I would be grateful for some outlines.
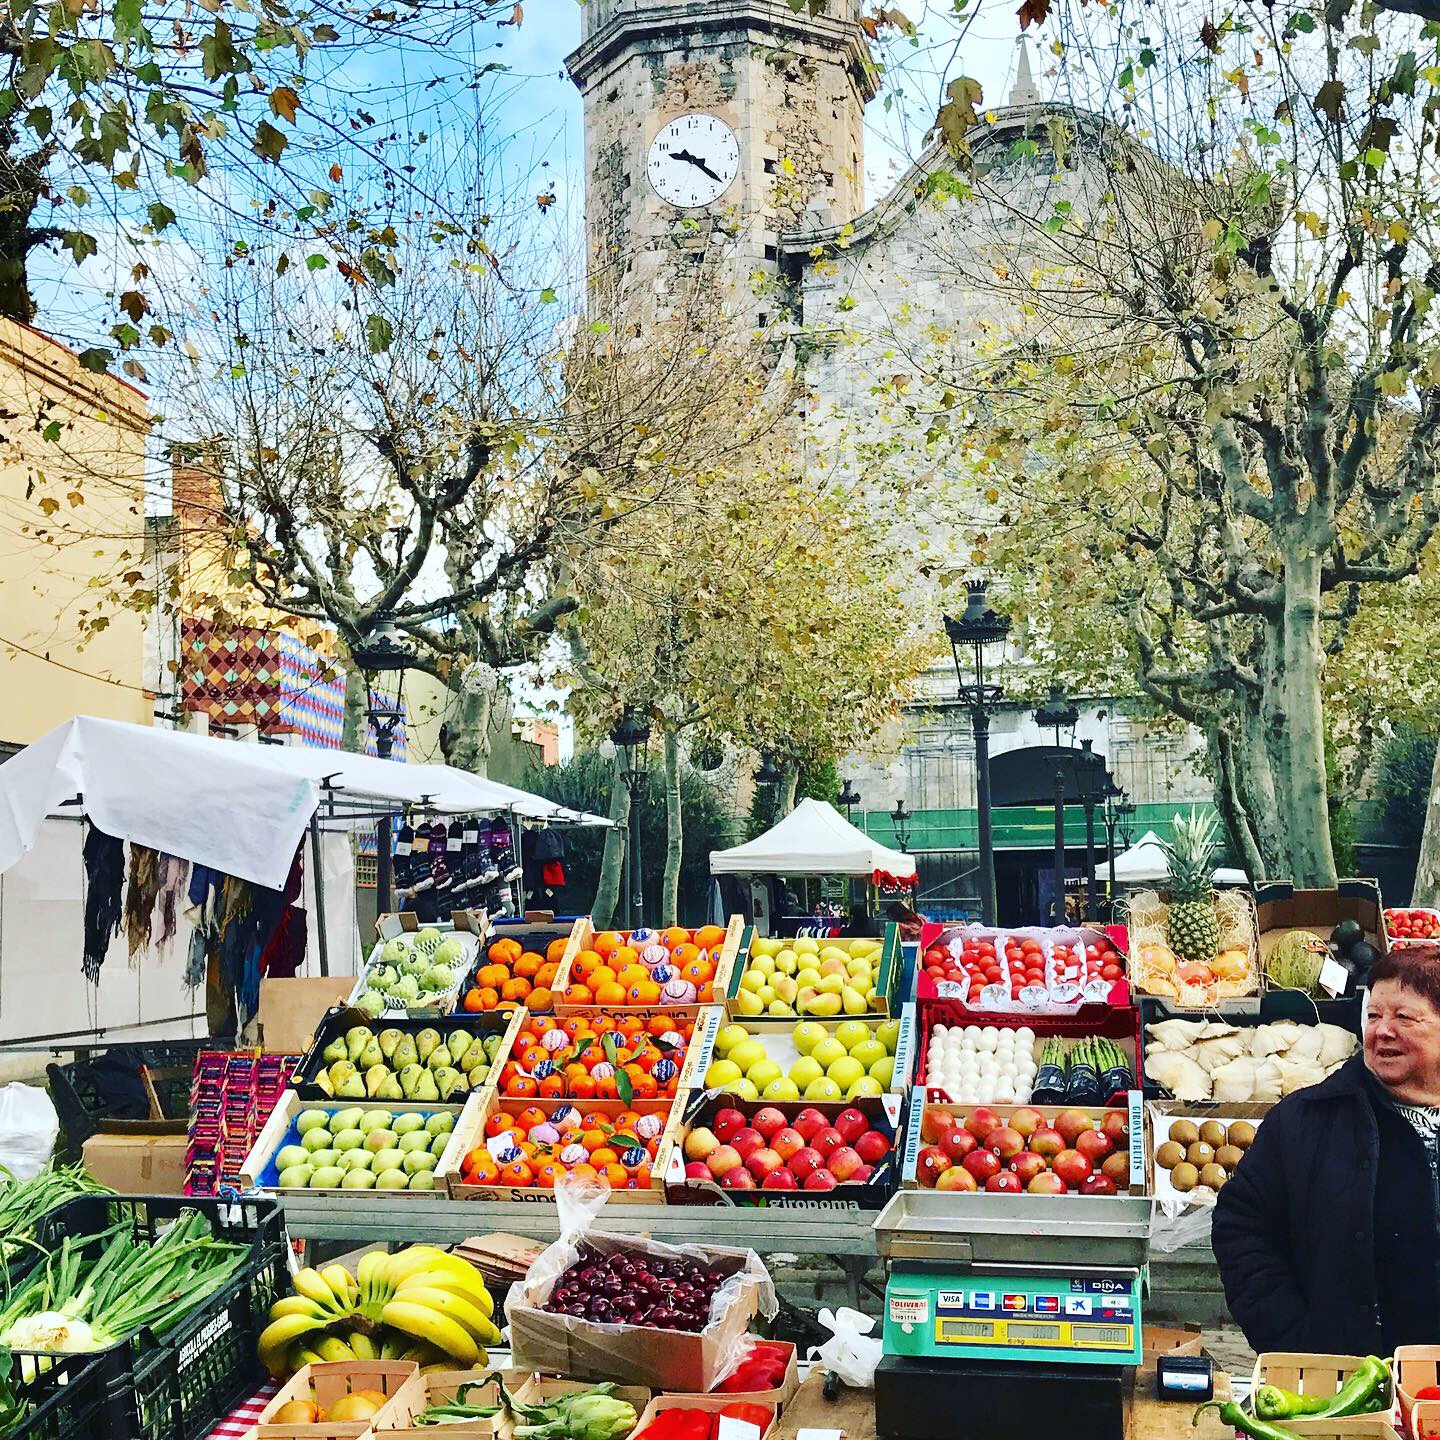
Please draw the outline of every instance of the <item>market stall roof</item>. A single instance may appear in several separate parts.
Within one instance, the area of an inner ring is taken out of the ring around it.
[[[1114,863],[1114,880],[1118,883],[1140,883],[1161,881],[1168,877],[1168,863],[1158,835],[1148,830],[1137,843],[1116,857]],[[1246,873],[1238,869],[1222,867],[1214,871],[1213,880],[1218,884],[1241,885],[1249,883]],[[1112,877],[1110,862],[1096,865],[1096,879],[1109,881]]]
[[[878,844],[826,803],[808,797],[762,836],[731,849],[710,852],[711,873],[872,875],[877,869],[901,879],[915,875],[914,857]]]
[[[329,750],[248,744],[79,715],[36,741],[0,766],[0,874],[12,866],[35,842],[47,813],[63,813],[79,799],[83,811],[101,831],[273,888],[283,886],[299,841],[322,802],[341,817],[356,804],[413,803],[446,812],[513,811],[529,817],[608,825],[605,819],[562,809],[541,798],[444,766],[422,766]]]

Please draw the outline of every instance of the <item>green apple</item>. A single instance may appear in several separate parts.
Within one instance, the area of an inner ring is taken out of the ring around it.
[[[884,1045],[888,1054],[894,1055],[898,1043],[900,1028],[900,1021],[893,1019],[882,1022],[875,1027],[875,1038]]]
[[[825,1074],[824,1067],[810,1055],[805,1055],[796,1060],[789,1070],[789,1079],[803,1092],[807,1086]]]
[[[844,1057],[848,1054],[846,1047],[837,1039],[827,1037],[812,1048],[809,1053],[810,1057],[827,1070],[835,1061]]]
[[[797,1023],[792,1032],[792,1040],[799,1055],[809,1055],[817,1045],[829,1037],[826,1027],[814,1021],[802,1021]]]
[[[759,1099],[759,1091],[752,1081],[746,1077],[742,1077],[725,1087],[727,1092],[747,1100],[754,1101]]]
[[[801,1091],[796,1081],[788,1077],[782,1076],[771,1081],[762,1091],[761,1098],[766,1101],[788,1102],[800,1099]]]
[[[828,1076],[823,1076],[809,1084],[803,1093],[803,1098],[810,1102],[839,1101],[843,1096],[843,1091],[837,1082]]]
[[[766,1058],[765,1046],[760,1042],[748,1037],[747,1040],[732,1048],[725,1058],[738,1067],[742,1073],[748,1073],[750,1067]]]

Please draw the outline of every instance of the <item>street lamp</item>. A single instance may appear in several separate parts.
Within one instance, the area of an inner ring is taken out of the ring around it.
[[[991,646],[1003,642],[1011,624],[1008,618],[989,609],[986,603],[987,581],[980,579],[967,582],[967,604],[961,617],[944,616],[944,624],[954,657],[959,698],[970,710],[975,749],[981,919],[985,925],[994,925],[996,916],[996,888],[988,744],[990,713],[1002,696],[1002,686],[987,678],[987,652]],[[966,651],[972,678],[966,678]]]
[[[396,731],[405,715],[401,701],[404,673],[414,660],[413,652],[400,637],[393,626],[387,623],[378,627],[362,640],[350,646],[351,657],[365,675],[367,698],[367,718],[375,733],[377,757],[383,760],[391,759]],[[391,816],[387,813],[377,822],[376,914],[387,914],[391,903],[393,857]]]
[[[1056,751],[1054,861],[1052,922],[1058,925],[1065,923],[1064,893],[1065,845],[1064,815],[1066,787],[1066,777],[1063,752],[1068,748],[1062,743],[1061,730],[1074,728],[1079,718],[1077,706],[1066,701],[1062,687],[1052,683],[1046,702],[1032,713],[1037,726],[1054,729]]]
[[[842,790],[836,798],[836,803],[844,807],[846,811],[847,822],[853,823],[852,813],[854,808],[861,804],[862,797],[852,789],[851,782],[847,779],[842,782]]]
[[[1116,848],[1115,831],[1118,818],[1118,802],[1125,800],[1126,792],[1115,783],[1113,776],[1107,775],[1103,792],[1104,809],[1103,814],[1107,840],[1107,862],[1110,868],[1110,875],[1107,884],[1107,897],[1113,905],[1115,890],[1115,872]]]
[[[766,751],[762,753],[761,763],[755,774],[755,783],[766,785],[778,785],[784,782],[784,772],[775,764],[772,752]]]
[[[899,849],[903,852],[908,852],[908,847],[911,831],[911,823],[913,819],[913,813],[906,810],[903,796],[889,814],[894,828]]]
[[[1093,751],[1093,740],[1086,738],[1081,740],[1081,752],[1078,762],[1078,780],[1081,800],[1084,807],[1086,828],[1086,918],[1098,918],[1098,892],[1095,857],[1095,809],[1105,793],[1106,785],[1110,779],[1104,758]]]
[[[641,761],[650,740],[650,728],[627,706],[609,737],[615,747],[621,778],[627,789],[627,828],[628,832],[626,878],[627,905],[632,916],[632,928],[643,927],[643,889],[636,803],[636,789],[643,776]]]

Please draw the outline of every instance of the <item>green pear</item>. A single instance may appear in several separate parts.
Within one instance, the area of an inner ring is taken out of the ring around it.
[[[315,1168],[309,1183],[309,1188],[316,1189],[334,1189],[340,1187],[346,1174],[337,1167]]]
[[[465,1076],[452,1067],[447,1066],[434,1071],[437,1086],[442,1100],[449,1100],[453,1094],[467,1092],[469,1087]]]
[[[375,1188],[385,1190],[397,1190],[406,1188],[409,1178],[404,1170],[399,1166],[377,1173]]]
[[[291,1144],[281,1147],[276,1153],[274,1160],[277,1171],[283,1171],[297,1166],[314,1163],[311,1157],[313,1152],[302,1145]]]
[[[404,1031],[394,1027],[388,1027],[380,1032],[377,1038],[385,1060],[390,1061],[393,1057],[400,1042],[404,1037]]]
[[[329,1128],[334,1132],[356,1128],[363,1128],[360,1123],[364,1112],[362,1108],[357,1106],[337,1110],[332,1118],[332,1122]]]
[[[354,1063],[358,1063],[367,1046],[374,1038],[374,1032],[365,1026],[356,1026],[346,1032],[345,1038],[347,1049],[347,1058]]]
[[[374,1153],[370,1169],[378,1175],[390,1170],[398,1169],[402,1167],[405,1152],[395,1147],[388,1147]]]
[[[423,1130],[418,1131],[412,1131],[398,1137],[395,1147],[403,1153],[409,1153],[414,1150],[421,1149],[428,1149],[431,1137]]]
[[[426,1150],[414,1150],[406,1154],[403,1164],[403,1169],[409,1174],[413,1175],[420,1171],[426,1171],[433,1170],[438,1162],[437,1157]]]
[[[504,1043],[505,1038],[503,1034],[494,1034],[485,1037],[483,1042],[488,1059],[493,1063],[495,1058]]]
[[[402,1137],[396,1136],[394,1132],[388,1129],[375,1129],[365,1136],[363,1143],[364,1148],[372,1154],[389,1148],[403,1148],[398,1143]]]
[[[450,1112],[440,1112],[428,1117],[425,1128],[431,1136],[448,1135],[453,1129],[456,1117]]]
[[[405,1097],[404,1092],[394,1075],[388,1075],[373,1098],[389,1101],[402,1101]]]
[[[451,1138],[449,1133],[432,1136],[430,1147],[430,1153],[438,1159],[442,1157]]]
[[[355,1190],[375,1188],[377,1178],[367,1169],[353,1169],[344,1175],[341,1185],[342,1189]]]
[[[393,1068],[398,1072],[411,1065],[418,1064],[420,1058],[414,1037],[403,1033],[390,1059]]]
[[[301,1141],[302,1148],[309,1152],[330,1147],[332,1142],[332,1132],[323,1128],[307,1130],[303,1135]]]
[[[357,1122],[357,1127],[367,1134],[373,1130],[389,1128],[393,1117],[389,1111],[381,1109],[372,1109],[363,1113]]]
[[[422,1070],[420,1077],[416,1084],[414,1099],[421,1102],[434,1102],[440,1099],[439,1090],[435,1080],[434,1073],[428,1070]]]
[[[337,1036],[322,1052],[322,1057],[327,1065],[348,1059],[348,1050],[344,1036]]]
[[[390,1127],[397,1135],[404,1135],[424,1127],[424,1118],[419,1112],[405,1112],[395,1117]]]
[[[455,1027],[445,1039],[453,1054],[458,1055],[464,1053],[473,1042],[474,1038],[468,1030],[463,1027]]]
[[[357,1168],[370,1169],[372,1162],[372,1152],[365,1149],[354,1149],[343,1152],[337,1167],[346,1172]]]
[[[457,1068],[468,1074],[479,1066],[488,1065],[490,1058],[483,1045],[477,1041],[472,1043],[463,1053],[457,1063]]]
[[[332,1148],[326,1147],[315,1150],[310,1154],[308,1163],[315,1169],[338,1166],[342,1152]]]
[[[334,1097],[334,1088],[326,1070],[322,1070],[317,1073],[313,1083],[328,1097]]]
[[[314,1169],[309,1163],[304,1163],[285,1168],[279,1172],[279,1186],[286,1189],[295,1188],[300,1189],[307,1188],[314,1173]]]
[[[420,1079],[428,1073],[419,1063],[413,1063],[404,1067],[398,1074],[398,1082],[406,1099],[413,1099]]]
[[[366,1081],[353,1067],[351,1073],[337,1088],[336,1093],[338,1097],[343,1098],[363,1099],[367,1097]]]
[[[380,1088],[392,1073],[385,1064],[381,1063],[371,1067],[367,1071],[365,1077],[367,1098],[376,1098],[379,1094]]]
[[[363,1069],[369,1069],[386,1063],[384,1054],[377,1040],[372,1037],[362,1051],[360,1056],[356,1061],[357,1067]]]
[[[475,1089],[484,1085],[489,1077],[491,1066],[486,1063],[481,1063],[466,1071],[470,1088]]]
[[[347,1060],[336,1062],[329,1067],[328,1076],[336,1094],[341,1094],[341,1087],[349,1078],[357,1073],[354,1065]]]
[[[441,1037],[436,1029],[428,1027],[416,1035],[416,1045],[420,1062],[427,1062],[430,1055],[441,1043]]]
[[[349,1129],[338,1132],[334,1137],[333,1148],[342,1153],[364,1146],[365,1134],[358,1129]]]
[[[412,1191],[433,1191],[436,1187],[436,1177],[432,1171],[422,1171],[411,1176],[408,1188]]]
[[[435,1071],[445,1068],[453,1068],[454,1058],[448,1046],[442,1042],[431,1051],[425,1062],[428,1068]]]

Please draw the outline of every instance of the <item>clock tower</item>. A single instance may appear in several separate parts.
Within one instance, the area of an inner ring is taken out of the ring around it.
[[[779,236],[790,229],[848,221],[863,209],[863,110],[878,84],[859,20],[861,0],[809,0],[796,10],[787,0],[583,0],[582,43],[566,63],[584,98],[588,262],[594,283],[638,281],[662,291],[668,267],[722,255],[733,282],[778,272]]]

